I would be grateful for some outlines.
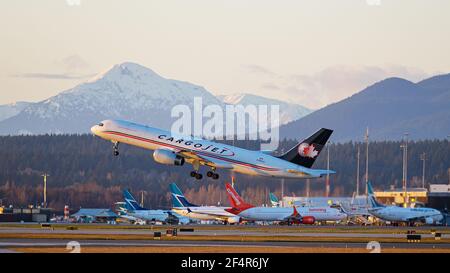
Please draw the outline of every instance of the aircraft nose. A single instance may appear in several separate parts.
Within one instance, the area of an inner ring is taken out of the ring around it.
[[[95,126],[92,126],[90,130],[91,130],[91,132],[95,135],[99,132],[99,128],[98,127],[100,126],[96,125],[93,125]]]

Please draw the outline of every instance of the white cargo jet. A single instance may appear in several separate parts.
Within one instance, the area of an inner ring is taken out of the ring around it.
[[[130,122],[119,120],[105,120],[91,128],[92,133],[102,138],[113,142],[113,155],[119,156],[118,144],[123,143],[147,149],[154,150],[153,157],[156,162],[164,164],[180,166],[186,162],[192,164],[194,169],[190,175],[198,179],[202,179],[202,174],[198,172],[201,164],[212,169],[207,172],[207,176],[218,180],[217,169],[227,169],[244,174],[288,178],[315,178],[334,173],[334,171],[310,169],[332,133],[332,130],[322,128],[308,138],[298,144],[286,153],[280,156],[274,156],[262,151],[253,151],[201,139],[196,139],[192,137],[176,135],[170,132]]]

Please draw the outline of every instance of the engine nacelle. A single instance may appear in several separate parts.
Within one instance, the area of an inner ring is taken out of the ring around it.
[[[431,225],[434,224],[434,219],[430,217],[426,217],[425,220],[425,224]]]
[[[158,149],[153,152],[153,157],[155,161],[162,164],[171,165],[181,166],[183,165],[185,161],[183,157],[178,155],[171,151],[163,149]]]
[[[234,217],[229,217],[227,220],[228,223],[231,224],[236,224],[240,223],[240,217],[236,216]]]
[[[312,216],[305,216],[303,217],[302,218],[301,223],[304,224],[311,224],[311,225],[315,223],[315,218]]]

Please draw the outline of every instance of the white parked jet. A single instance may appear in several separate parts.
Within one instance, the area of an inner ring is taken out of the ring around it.
[[[130,122],[119,120],[105,120],[91,128],[92,133],[102,138],[113,142],[113,152],[115,156],[119,155],[118,146],[120,142],[147,149],[154,150],[153,157],[156,162],[164,164],[181,166],[186,162],[192,164],[194,169],[190,175],[198,179],[202,179],[202,174],[198,172],[201,164],[212,169],[206,173],[209,178],[218,179],[217,169],[227,169],[244,174],[290,178],[315,178],[334,173],[334,171],[310,169],[332,133],[332,130],[322,128],[310,137],[299,143],[286,153],[280,156],[273,156],[261,151],[252,151],[232,146],[186,136],[175,135],[170,132]]]
[[[172,197],[172,211],[180,215],[190,218],[198,220],[212,220],[221,221],[226,224],[228,223],[233,224],[240,222],[240,218],[232,213],[225,211],[231,207],[205,206],[201,206],[195,205],[189,202],[175,183],[170,184],[170,189]]]
[[[397,222],[407,222],[409,223],[420,222],[428,224],[441,224],[444,217],[441,212],[435,209],[422,207],[420,208],[407,208],[395,206],[387,206],[382,204],[377,201],[374,195],[373,189],[370,182],[368,182],[368,195],[369,200],[370,208],[368,209],[369,213],[376,217],[386,221]]]
[[[245,202],[233,188],[227,182],[226,189],[232,208],[226,210],[242,218],[242,220],[259,221],[275,221],[289,224],[294,223],[313,224],[317,221],[340,221],[346,218],[346,214],[341,212],[337,209],[328,207],[295,207],[297,206],[289,207],[256,207]]]

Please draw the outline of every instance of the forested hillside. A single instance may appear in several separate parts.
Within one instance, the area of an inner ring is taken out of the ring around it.
[[[169,183],[175,182],[186,192],[186,196],[199,204],[228,204],[224,189],[224,182],[230,180],[230,172],[220,171],[221,177],[219,181],[206,179],[199,181],[190,178],[191,165],[180,167],[159,165],[153,161],[150,151],[122,145],[120,157],[113,157],[110,143],[89,135],[43,135],[41,136],[18,136],[0,137],[0,195],[3,205],[23,206],[29,204],[39,204],[42,200],[42,173],[46,172],[50,174],[48,181],[48,198],[49,206],[60,209],[67,203],[73,208],[80,207],[107,207],[121,199],[121,190],[128,187],[137,196],[141,190],[146,191],[145,206],[154,207],[170,207]],[[450,166],[450,143],[446,141],[431,141],[409,142],[408,174],[411,186],[421,186],[422,164],[419,158],[422,151],[427,154],[426,182],[431,183],[448,183],[448,170]],[[388,188],[392,185],[401,186],[402,162],[402,153],[399,142],[370,142],[369,178],[377,189]],[[331,168],[337,172],[331,179],[331,195],[350,195],[355,191],[356,169],[356,146],[361,144],[361,181],[363,181],[365,150],[363,144],[347,143],[330,145]],[[256,204],[267,203],[268,192],[273,190],[279,197],[281,190],[280,179],[236,175],[236,182],[240,191],[249,202]],[[305,180],[285,180],[285,195],[305,195]],[[321,196],[324,192],[324,179],[311,180],[311,196]],[[237,146],[255,150],[260,148],[258,142],[235,141]],[[326,149],[313,167],[325,169]],[[293,141],[283,141],[280,147],[287,149],[296,143]]]

